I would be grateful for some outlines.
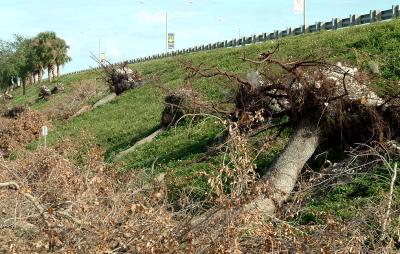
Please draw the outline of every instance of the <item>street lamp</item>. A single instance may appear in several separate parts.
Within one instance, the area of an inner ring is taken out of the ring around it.
[[[168,14],[166,10],[165,13],[165,52],[168,53]],[[153,7],[161,11],[163,11],[162,9],[148,2],[143,1],[139,1],[140,4],[145,4]],[[193,1],[189,1],[186,3],[190,4],[193,4]]]

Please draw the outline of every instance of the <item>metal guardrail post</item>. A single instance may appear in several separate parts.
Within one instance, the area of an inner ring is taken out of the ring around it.
[[[280,31],[276,30],[274,32],[274,39],[278,39],[279,37],[279,32]]]
[[[361,16],[357,15],[355,15],[355,25],[360,25],[361,23]]]
[[[338,18],[333,18],[332,21],[332,28],[333,30],[337,30],[338,28]]]
[[[380,12],[376,10],[372,10],[374,11],[371,11],[371,23],[373,23],[379,21],[378,17],[378,13],[380,13]]]
[[[357,19],[356,15],[352,14],[354,15],[350,15],[350,25],[352,26],[357,25]]]
[[[321,31],[322,22],[316,22],[316,28],[317,32]]]

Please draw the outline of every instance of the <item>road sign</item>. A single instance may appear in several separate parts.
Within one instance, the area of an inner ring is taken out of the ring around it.
[[[168,33],[168,49],[173,49],[174,47],[174,33]]]
[[[302,14],[304,10],[304,0],[294,0],[294,13],[298,14]]]
[[[105,53],[100,53],[99,59],[101,64],[105,64],[106,60],[105,57]]]

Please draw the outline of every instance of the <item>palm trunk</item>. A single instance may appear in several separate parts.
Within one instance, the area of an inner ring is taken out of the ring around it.
[[[52,65],[51,70],[52,76],[54,80],[56,77],[57,77],[55,73],[55,67],[54,69],[55,65]]]
[[[24,79],[26,78],[22,79],[23,95],[27,94],[26,93],[26,79]]]
[[[56,66],[57,74],[58,79],[60,76],[60,66],[58,63]]]
[[[51,71],[51,67],[49,66],[47,67],[48,75],[48,81],[51,82],[52,80]]]
[[[42,69],[40,69],[38,73],[38,82],[40,83],[42,80]]]

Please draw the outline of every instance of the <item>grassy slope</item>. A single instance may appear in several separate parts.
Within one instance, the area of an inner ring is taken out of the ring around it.
[[[83,131],[92,134],[94,142],[106,148],[106,159],[111,162],[115,154],[127,148],[140,139],[144,137],[158,128],[163,107],[164,94],[158,87],[161,83],[170,88],[181,86],[185,73],[180,61],[187,60],[209,67],[217,67],[244,75],[256,66],[241,61],[239,57],[244,54],[249,58],[256,58],[259,54],[272,48],[277,42],[267,42],[240,48],[223,49],[194,53],[183,56],[150,61],[132,65],[149,81],[147,85],[134,90],[129,91],[112,102],[83,115],[67,123],[57,123],[55,129],[51,133],[50,140],[54,143],[61,141],[66,136],[78,136]],[[324,56],[331,61],[340,61],[355,64],[365,69],[368,69],[368,62],[373,61],[380,65],[382,77],[398,80],[400,76],[400,20],[386,22],[334,31],[324,32],[280,39],[281,47],[277,57],[282,58],[310,58]],[[205,162],[192,163],[191,160],[205,151],[207,144],[222,130],[212,119],[187,128],[188,124],[178,127],[179,131],[171,130],[165,133],[152,142],[139,147],[136,151],[126,156],[123,160],[125,169],[150,168],[153,162],[157,159],[157,170],[173,169],[183,176],[183,186],[198,180],[192,175],[199,170],[209,170],[218,164],[218,156]],[[231,91],[231,87],[224,85],[227,81],[223,79],[200,79],[194,81],[194,87],[202,91],[208,99],[217,100],[224,98]],[[28,88],[28,96],[24,98],[16,94],[16,103],[22,103],[32,100],[38,91],[33,92],[34,88]],[[80,74],[63,77],[66,83],[85,78],[93,78],[92,74]],[[202,188],[203,183],[199,183],[196,188]],[[266,161],[257,161],[262,165]]]

